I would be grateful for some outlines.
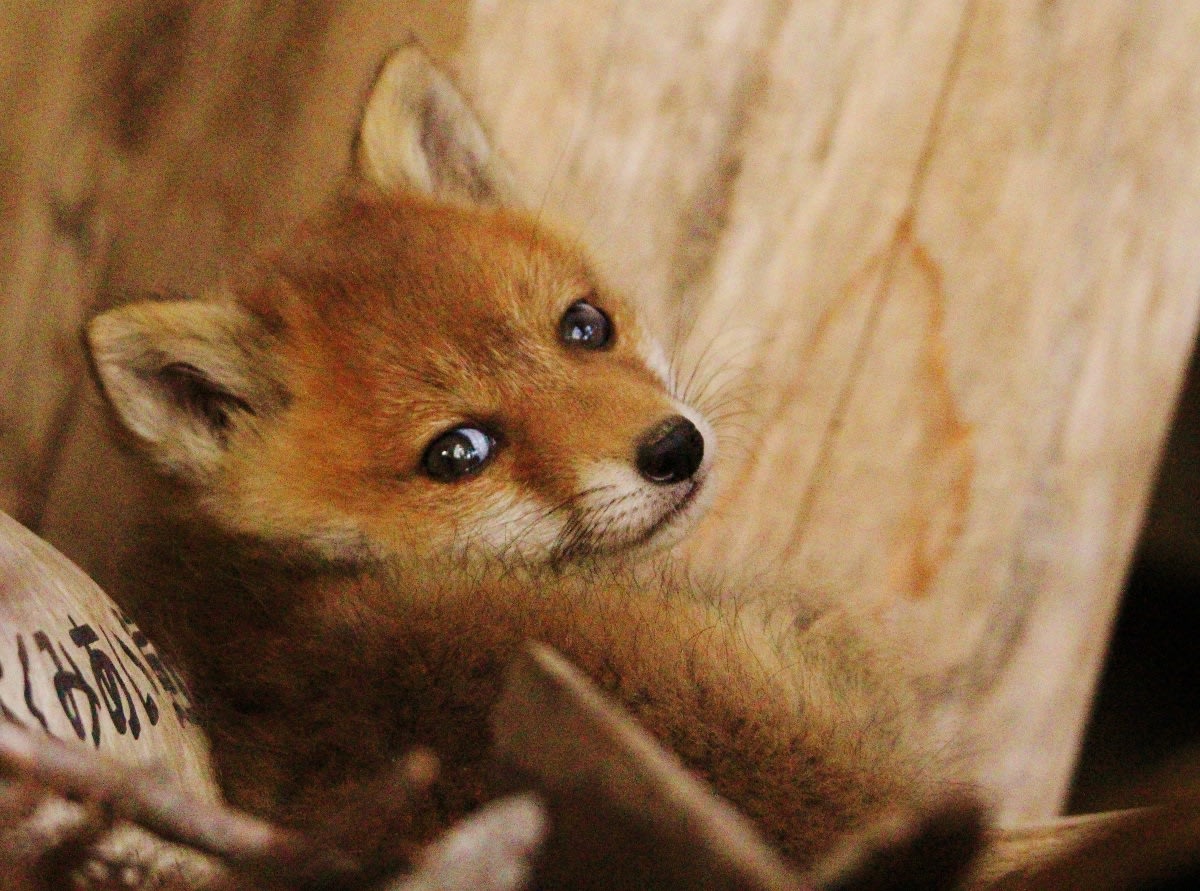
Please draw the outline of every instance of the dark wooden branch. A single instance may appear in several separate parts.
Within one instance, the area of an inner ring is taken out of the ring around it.
[[[214,857],[245,877],[269,877],[273,883],[305,887],[356,874],[357,866],[331,849],[316,846],[298,835],[194,793],[168,778],[156,776],[144,768],[129,768],[95,753],[9,724],[0,724],[0,770],[19,781],[36,783],[68,799],[79,800],[102,807],[116,819],[126,820],[168,841]]]

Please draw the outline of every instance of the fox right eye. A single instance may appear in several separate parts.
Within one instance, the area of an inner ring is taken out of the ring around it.
[[[464,426],[447,431],[433,440],[425,452],[422,462],[423,469],[428,476],[440,482],[453,482],[481,471],[490,461],[496,449],[496,439],[489,434],[477,428]]]
[[[601,349],[608,345],[612,336],[612,323],[604,312],[587,301],[577,301],[566,310],[559,323],[559,335],[562,342],[569,346],[576,346],[591,350]]]

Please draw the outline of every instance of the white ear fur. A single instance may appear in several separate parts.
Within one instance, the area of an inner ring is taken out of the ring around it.
[[[97,316],[87,327],[87,338],[100,382],[121,423],[142,442],[153,459],[174,476],[197,483],[205,479],[218,467],[233,426],[277,407],[283,397],[270,372],[260,323],[232,302],[178,300],[132,304]]]
[[[488,137],[464,98],[417,44],[411,44],[395,51],[385,62],[367,100],[360,126],[356,159],[358,174],[387,193],[406,188],[447,200],[464,200],[474,204],[497,205],[510,203],[512,195],[511,177],[493,150]]]

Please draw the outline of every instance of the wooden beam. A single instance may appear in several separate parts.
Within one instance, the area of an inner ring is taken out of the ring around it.
[[[1200,9],[1184,4],[1109,1],[1097,4],[918,1],[893,4],[843,3],[662,3],[652,11],[622,3],[516,5],[478,2],[458,65],[540,203],[581,226],[623,281],[660,309],[668,337],[681,337],[684,371],[697,362],[742,376],[752,413],[733,427],[719,509],[688,551],[710,567],[781,569],[863,603],[918,647],[931,678],[931,715],[1013,818],[1049,816],[1061,806],[1123,577],[1196,323],[1200,290],[1200,51]]]

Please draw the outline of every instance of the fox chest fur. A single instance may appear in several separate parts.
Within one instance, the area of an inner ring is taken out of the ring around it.
[[[784,611],[786,626],[775,631],[755,600],[789,596],[786,591],[696,583],[657,563],[542,572],[430,572],[429,564],[332,567],[284,558],[261,543],[190,526],[159,528],[164,541],[143,577],[164,580],[148,590],[148,619],[192,669],[194,692],[204,706],[223,786],[234,803],[297,826],[310,826],[337,803],[353,801],[398,756],[417,746],[431,748],[443,765],[432,803],[407,831],[425,837],[482,803],[504,785],[489,765],[489,717],[506,667],[527,639],[547,643],[567,656],[701,777],[745,811],[778,846],[803,863],[826,851],[842,835],[892,806],[914,804],[929,790],[904,736],[905,700],[895,695],[882,663],[838,613],[791,602]],[[737,621],[726,615],[732,597],[741,597]]]

